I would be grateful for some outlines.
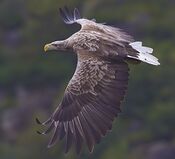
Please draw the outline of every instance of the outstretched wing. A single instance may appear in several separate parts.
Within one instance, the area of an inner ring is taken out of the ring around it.
[[[61,17],[62,17],[63,21],[67,24],[72,24],[76,22],[77,22],[78,19],[82,19],[81,18],[80,14],[77,8],[74,9],[74,12],[68,11],[70,10],[66,7],[62,8],[59,9]]]
[[[77,23],[81,25],[81,30],[92,31],[102,35],[105,37],[108,37],[109,39],[114,38],[112,39],[118,43],[120,43],[121,42],[126,44],[126,43],[130,44],[129,43],[134,41],[132,37],[118,28],[109,26],[102,23],[96,23],[96,20],[94,19],[90,20],[83,18],[81,18],[80,14],[77,8],[76,7],[72,13],[67,7],[63,7],[65,8],[59,8],[60,14],[63,20],[66,24],[70,24]]]
[[[48,146],[54,145],[56,141],[65,138],[65,153],[69,152],[68,151],[73,143],[76,147],[77,154],[81,149],[83,142],[85,142],[88,147],[90,152],[92,152],[95,144],[100,142],[101,138],[112,128],[112,123],[114,119],[120,111],[120,104],[124,97],[128,82],[128,65],[124,62],[118,62],[106,61],[95,58],[89,58],[81,60],[79,59],[76,70],[65,91],[65,93],[61,103],[51,117],[45,122],[40,124],[49,125],[49,129],[41,134],[46,134],[52,130],[54,130],[53,135]]]
[[[62,17],[65,23],[70,24],[75,23],[79,23],[81,26],[81,31],[85,31],[86,33],[88,30],[89,37],[91,33],[93,37],[95,34],[95,36],[101,39],[103,54],[108,55],[113,58],[119,58],[119,56],[122,58],[126,58],[126,60],[132,61],[138,63],[141,61],[154,65],[160,65],[157,58],[150,54],[153,52],[153,49],[148,47],[142,46],[142,42],[134,42],[133,38],[129,35],[121,30],[121,29],[98,23],[97,23],[93,20],[83,19],[85,18],[80,18],[80,14],[77,8],[75,8],[73,13],[68,10],[66,6],[64,9],[60,9],[60,14]]]
[[[80,24],[82,28],[80,29],[92,29],[92,31],[94,26],[95,28],[97,24],[95,19],[90,20],[85,18],[81,18],[80,14],[77,8],[76,7],[72,13],[67,7],[63,7],[65,8],[60,8],[59,11],[61,16],[63,20],[66,24],[71,24],[76,23]]]

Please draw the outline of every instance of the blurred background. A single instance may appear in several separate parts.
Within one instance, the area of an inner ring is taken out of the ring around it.
[[[63,158],[70,159],[109,159],[175,159],[175,0],[106,0],[36,0],[1,0],[0,3],[0,159],[59,159]],[[86,149],[78,157],[72,150],[66,157],[63,152],[63,143],[59,143],[51,149],[47,149],[47,144],[49,140],[49,136],[40,136],[35,132],[42,128],[36,124],[35,120],[36,116],[43,120],[47,119],[57,106],[64,91],[65,86],[73,74],[76,64],[76,57],[73,53],[53,52],[49,54],[44,54],[43,47],[46,43],[66,38],[81,28],[77,25],[65,25],[59,16],[58,9],[66,5],[71,9],[78,7],[82,15],[90,19],[95,18],[99,22],[103,22],[123,29],[130,34],[137,40],[142,40],[145,45],[154,48],[154,55],[159,58],[161,65],[157,67],[151,66],[143,63],[136,66],[130,65],[131,70],[128,93],[122,106],[122,112],[117,120],[113,124],[113,130],[104,138],[100,144],[96,146],[93,154],[90,156]]]

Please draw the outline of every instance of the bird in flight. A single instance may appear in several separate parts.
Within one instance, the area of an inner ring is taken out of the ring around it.
[[[112,27],[104,24],[98,23],[94,20],[90,20],[80,17],[79,11],[75,8],[73,12],[70,12],[66,7],[59,10],[61,16],[66,24],[70,24],[77,23],[81,25],[81,29],[65,40],[57,41],[45,45],[44,49],[45,51],[54,50],[71,50],[77,54],[77,64],[75,72],[72,78],[65,89],[64,95],[55,112],[51,115],[49,119],[44,122],[40,122],[37,118],[37,123],[49,127],[43,132],[37,132],[44,135],[47,134],[51,131],[54,131],[48,146],[51,147],[59,140],[65,139],[65,154],[69,151],[72,145],[75,145],[76,152],[79,154],[83,144],[86,144],[90,152],[92,152],[95,144],[100,142],[101,138],[105,136],[112,128],[112,123],[121,111],[120,106],[124,98],[127,89],[129,72],[128,63],[133,62],[138,63],[143,62],[154,65],[159,65],[158,59],[152,55],[153,49],[148,47],[142,46],[142,42],[133,40],[133,38],[118,28]]]

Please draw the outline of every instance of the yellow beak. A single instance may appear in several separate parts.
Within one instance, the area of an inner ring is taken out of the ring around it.
[[[46,44],[44,47],[44,50],[45,52],[49,50],[50,46],[50,44]]]

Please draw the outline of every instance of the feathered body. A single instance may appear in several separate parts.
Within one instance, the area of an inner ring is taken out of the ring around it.
[[[49,128],[41,134],[46,134],[52,130],[54,130],[53,136],[48,146],[54,145],[56,141],[65,138],[65,152],[68,152],[73,143],[76,147],[77,154],[80,152],[83,142],[87,144],[90,152],[92,152],[95,144],[100,142],[101,138],[112,128],[112,123],[114,119],[120,111],[120,106],[126,91],[128,83],[129,70],[127,62],[130,59],[136,61],[143,61],[155,65],[159,65],[158,60],[151,54],[153,50],[147,47],[143,47],[141,42],[134,42],[133,38],[120,30],[120,29],[94,22],[96,21],[81,18],[77,9],[76,8],[72,14],[67,8],[63,9],[60,9],[60,13],[65,23],[70,24],[75,23],[79,23],[82,27],[80,31],[74,34],[65,40],[53,42],[45,46],[45,51],[50,50],[72,50],[77,54],[78,60],[76,70],[65,91],[64,96],[58,107],[48,120],[42,123],[37,120],[37,122],[43,125],[49,125]]]

